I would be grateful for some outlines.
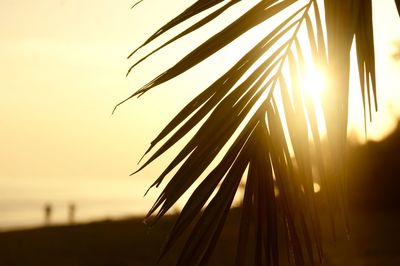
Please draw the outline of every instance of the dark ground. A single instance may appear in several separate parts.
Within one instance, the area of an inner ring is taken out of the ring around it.
[[[71,226],[61,226],[0,233],[0,266],[26,266],[33,265],[48,266],[53,265],[64,266],[107,266],[154,265],[158,252],[175,217],[167,217],[149,231],[139,218],[116,221],[107,221]],[[343,232],[338,235],[338,239],[335,246],[330,235],[324,238],[324,242],[326,257],[326,265],[400,265],[400,215],[396,212],[352,212],[351,223],[351,240],[346,240]],[[232,265],[235,253],[236,215],[238,218],[238,211],[233,211],[230,221],[222,235],[210,265]],[[179,251],[177,247],[166,259],[162,261],[161,265],[172,265]]]

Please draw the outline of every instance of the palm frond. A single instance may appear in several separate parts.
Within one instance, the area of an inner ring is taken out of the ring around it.
[[[316,166],[326,200],[331,207],[335,202],[341,202],[342,211],[346,209],[343,197],[336,196],[346,189],[330,177],[344,178],[344,154],[347,129],[350,51],[355,36],[361,88],[364,102],[364,112],[371,109],[372,94],[376,105],[376,83],[371,0],[325,0],[324,5],[318,0],[264,0],[257,3],[240,17],[204,42],[172,66],[149,82],[116,106],[180,75],[219,51],[250,30],[273,17],[284,14],[284,18],[236,63],[181,110],[151,143],[144,156],[152,153],[137,171],[147,166],[168,150],[198,125],[199,129],[160,175],[151,187],[160,185],[171,171],[177,169],[146,216],[146,222],[153,224],[165,214],[189,188],[199,181],[198,185],[187,201],[168,238],[160,256],[160,260],[192,225],[192,231],[176,265],[204,265],[208,262],[224,224],[233,200],[241,182],[245,182],[236,258],[236,265],[246,265],[250,256],[256,265],[279,265],[281,240],[285,239],[289,263],[295,265],[308,265],[321,264],[323,259],[319,218],[313,190],[314,179],[313,168]],[[208,11],[202,18],[134,63],[129,71],[164,47],[212,22],[242,1],[199,0],[158,30],[129,56],[178,25]],[[306,88],[302,81],[308,64],[314,64],[324,69],[331,77],[326,99],[322,101],[329,144],[329,154],[322,145],[315,105],[306,95]],[[209,174],[204,174],[221,152],[226,152]],[[324,6],[325,24],[321,18],[320,6]],[[333,208],[330,208],[331,223],[334,232]],[[305,57],[305,51],[310,51],[311,61]],[[301,39],[299,34],[306,31],[307,38]],[[153,152],[153,147],[161,143],[160,147]]]
[[[169,40],[139,60],[130,67],[127,73],[128,76],[132,69],[153,54],[160,50],[166,46],[191,33],[195,31],[216,18],[232,6],[241,0],[233,0],[230,1],[220,8],[193,25],[184,31]],[[178,23],[182,22],[187,19],[183,14],[184,19],[176,21],[176,19],[170,22],[173,25],[168,25],[168,27],[164,27],[158,31],[157,30],[158,35],[156,34],[149,38],[145,43],[140,46],[128,56],[128,59],[141,48],[165,32],[170,28],[174,27]]]
[[[400,0],[395,0],[396,6],[400,17]]]

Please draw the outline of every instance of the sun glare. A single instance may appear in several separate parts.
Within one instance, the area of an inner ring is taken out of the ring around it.
[[[321,70],[315,67],[310,67],[306,72],[304,77],[302,81],[304,90],[305,90],[305,94],[306,100],[311,102],[314,106],[316,112],[318,129],[320,135],[326,135],[326,128],[321,101],[325,92],[327,88],[327,77],[325,73]]]
[[[321,97],[324,92],[326,88],[326,79],[324,74],[321,70],[314,68],[310,68],[305,74],[303,82],[304,82],[304,87],[307,94],[313,99],[314,103],[320,101]]]

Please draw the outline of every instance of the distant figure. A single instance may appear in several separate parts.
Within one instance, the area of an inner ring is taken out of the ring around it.
[[[51,204],[47,203],[44,206],[44,213],[45,225],[50,225],[52,212],[52,208]]]
[[[70,224],[73,224],[75,221],[75,215],[76,207],[74,203],[70,203],[72,204],[69,204],[68,209],[68,219]]]

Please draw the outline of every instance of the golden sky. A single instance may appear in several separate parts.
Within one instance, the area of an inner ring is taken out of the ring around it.
[[[1,0],[0,5],[0,153],[0,179],[23,179],[32,177],[49,178],[59,177],[72,178],[126,178],[136,167],[136,163],[151,141],[175,113],[192,97],[213,80],[223,70],[215,69],[210,72],[208,63],[214,66],[219,62],[234,60],[234,56],[226,54],[200,65],[180,78],[155,89],[139,99],[133,99],[123,105],[111,116],[114,105],[125,98],[196,44],[193,40],[203,40],[206,33],[213,32],[211,27],[177,45],[166,49],[138,68],[126,79],[125,74],[132,61],[126,60],[126,56],[160,26],[175,14],[193,1],[146,0],[131,11],[133,1],[79,0]],[[379,139],[396,126],[396,116],[400,115],[400,94],[399,85],[400,64],[391,59],[396,50],[393,42],[400,39],[400,21],[392,0],[374,0],[375,29],[379,102],[380,110],[374,117],[374,122],[369,125],[369,138]],[[166,156],[162,160],[140,174],[137,178],[146,177],[149,185],[159,171],[158,167],[168,161]],[[362,111],[358,108],[351,111],[351,121],[357,120],[361,128],[352,126],[353,130],[363,134]]]

